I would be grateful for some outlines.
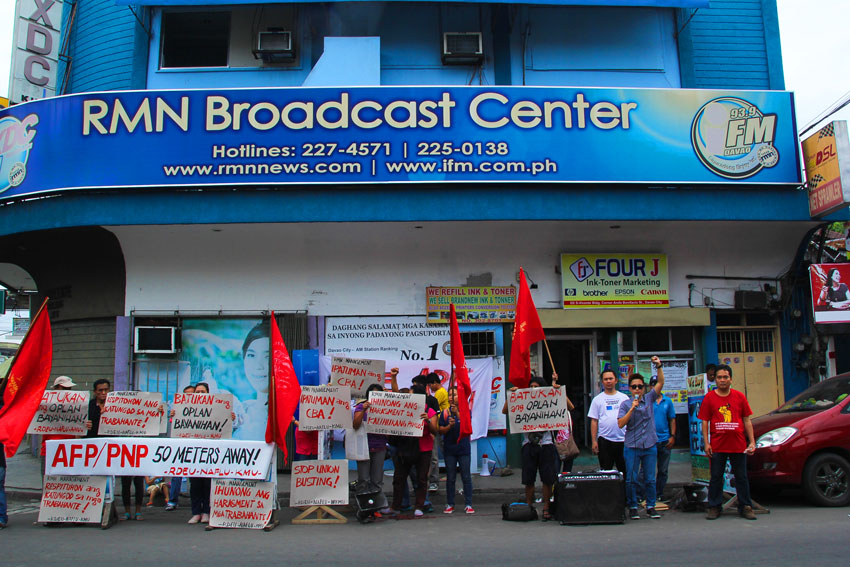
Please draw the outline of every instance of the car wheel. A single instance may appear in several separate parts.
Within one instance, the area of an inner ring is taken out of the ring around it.
[[[812,503],[819,506],[845,506],[850,504],[850,463],[842,457],[833,453],[822,453],[811,458],[804,469],[802,487],[807,498]]]

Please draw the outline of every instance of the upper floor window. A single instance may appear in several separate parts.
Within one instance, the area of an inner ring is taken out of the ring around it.
[[[230,24],[231,14],[227,11],[214,11],[212,12],[164,12],[162,22],[162,41],[161,68],[216,67],[226,67],[228,63],[228,56],[230,41]]]

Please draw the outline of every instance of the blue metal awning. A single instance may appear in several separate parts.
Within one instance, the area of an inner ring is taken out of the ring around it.
[[[709,8],[709,0],[489,0],[483,3],[476,0],[453,0],[455,2],[474,3],[509,4],[522,4],[568,6],[632,7],[683,8]],[[168,7],[173,6],[207,6],[306,3],[333,2],[371,1],[373,0],[115,0],[117,5],[156,6]],[[410,0],[383,0],[387,2],[404,1]],[[445,0],[424,0],[429,1],[440,2]]]

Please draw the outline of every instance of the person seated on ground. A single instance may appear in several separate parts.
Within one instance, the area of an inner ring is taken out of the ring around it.
[[[163,477],[151,477],[145,476],[146,491],[149,497],[146,507],[154,506],[154,501],[157,495],[162,494],[167,505],[169,498],[170,489],[169,484],[165,481]]]

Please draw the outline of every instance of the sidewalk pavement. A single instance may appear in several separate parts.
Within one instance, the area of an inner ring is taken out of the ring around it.
[[[42,466],[39,459],[28,452],[28,447],[23,447],[16,456],[7,460],[6,485],[7,497],[11,499],[40,499],[42,490]],[[502,477],[502,469],[496,469],[494,475],[488,476],[473,475],[474,495],[518,495],[522,493],[521,476],[521,469],[512,469],[512,473]],[[668,488],[680,487],[691,482],[691,472],[690,455],[686,449],[675,449],[670,462]],[[574,461],[573,472],[594,471],[598,468],[597,458],[588,452],[584,452]],[[278,473],[279,497],[288,501],[290,489],[290,473]],[[385,491],[391,492],[391,481],[384,484]],[[457,483],[460,487],[460,477]]]

